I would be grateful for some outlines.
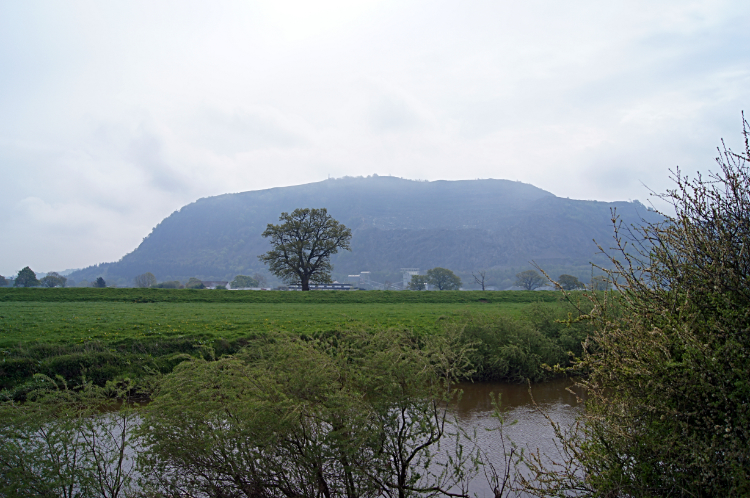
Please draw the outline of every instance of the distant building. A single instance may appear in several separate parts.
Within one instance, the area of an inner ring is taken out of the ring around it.
[[[419,268],[400,268],[403,273],[403,288],[408,289],[410,285],[412,276],[419,275]]]
[[[309,290],[350,290],[352,287],[352,285],[347,283],[337,283],[325,284],[309,284]],[[301,292],[302,288],[301,284],[290,284],[288,287],[289,290],[297,290]]]

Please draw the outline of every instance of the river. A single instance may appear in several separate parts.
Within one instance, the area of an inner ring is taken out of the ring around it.
[[[553,457],[559,456],[552,428],[540,410],[562,426],[571,426],[582,406],[575,395],[565,389],[573,386],[569,379],[559,379],[548,382],[531,385],[532,400],[528,385],[499,383],[463,383],[456,386],[464,392],[455,410],[458,423],[465,431],[473,433],[476,429],[478,445],[494,462],[499,471],[503,468],[502,445],[499,431],[494,430],[499,426],[491,400],[490,393],[500,394],[501,406],[505,420],[504,434],[508,439],[527,452],[539,449],[541,453]],[[470,492],[480,498],[491,498],[495,495],[483,474],[471,481]]]

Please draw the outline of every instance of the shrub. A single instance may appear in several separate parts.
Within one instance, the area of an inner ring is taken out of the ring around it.
[[[578,367],[589,374],[581,383],[589,394],[581,432],[566,444],[571,459],[561,468],[547,468],[538,461],[531,463],[537,479],[528,483],[536,495],[563,496],[574,490],[577,496],[746,496],[750,495],[750,332],[750,252],[746,246],[750,238],[750,152],[748,124],[745,120],[745,150],[743,156],[725,148],[717,160],[720,171],[691,179],[676,171],[673,176],[676,187],[660,197],[674,206],[674,214],[664,214],[664,221],[624,232],[614,215],[616,248],[608,276],[620,293],[616,300],[611,293],[590,294],[596,307],[590,315],[597,325]]]

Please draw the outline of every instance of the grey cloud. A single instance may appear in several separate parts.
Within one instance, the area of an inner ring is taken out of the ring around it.
[[[143,170],[150,178],[153,185],[159,189],[169,192],[174,192],[185,189],[187,185],[186,181],[183,175],[170,166],[164,159],[162,141],[156,136],[150,133],[145,132],[140,136],[132,139],[125,152],[125,158]]]
[[[394,96],[382,96],[375,101],[371,106],[369,113],[369,122],[372,129],[378,132],[391,132],[408,130],[415,127],[420,123],[420,119],[416,112],[401,98]]]
[[[286,126],[278,116],[271,113],[249,112],[239,110],[229,113],[214,109],[204,109],[195,116],[194,129],[192,134],[196,143],[205,147],[218,154],[229,155],[261,149],[276,148],[287,149],[303,145],[307,142],[302,135]]]

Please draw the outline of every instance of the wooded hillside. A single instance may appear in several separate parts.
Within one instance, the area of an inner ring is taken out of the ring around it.
[[[626,224],[639,223],[642,217],[653,222],[657,215],[637,202],[602,202],[564,199],[528,184],[504,180],[443,181],[426,182],[374,176],[368,177],[334,179],[303,185],[222,195],[198,200],[175,212],[158,224],[136,249],[117,262],[93,266],[70,275],[77,281],[103,276],[109,282],[132,286],[133,276],[150,271],[161,281],[197,277],[205,279],[228,280],[237,274],[251,275],[265,270],[256,257],[268,250],[267,241],[260,236],[268,223],[276,223],[281,212],[303,207],[325,207],[332,216],[353,230],[352,251],[334,256],[334,278],[369,270],[380,279],[398,280],[400,267],[416,267],[425,270],[439,265],[463,274],[482,268],[510,272],[528,265],[531,260],[554,269],[571,267],[579,272],[598,256],[593,239],[608,243],[612,235],[611,208],[616,208]]]

